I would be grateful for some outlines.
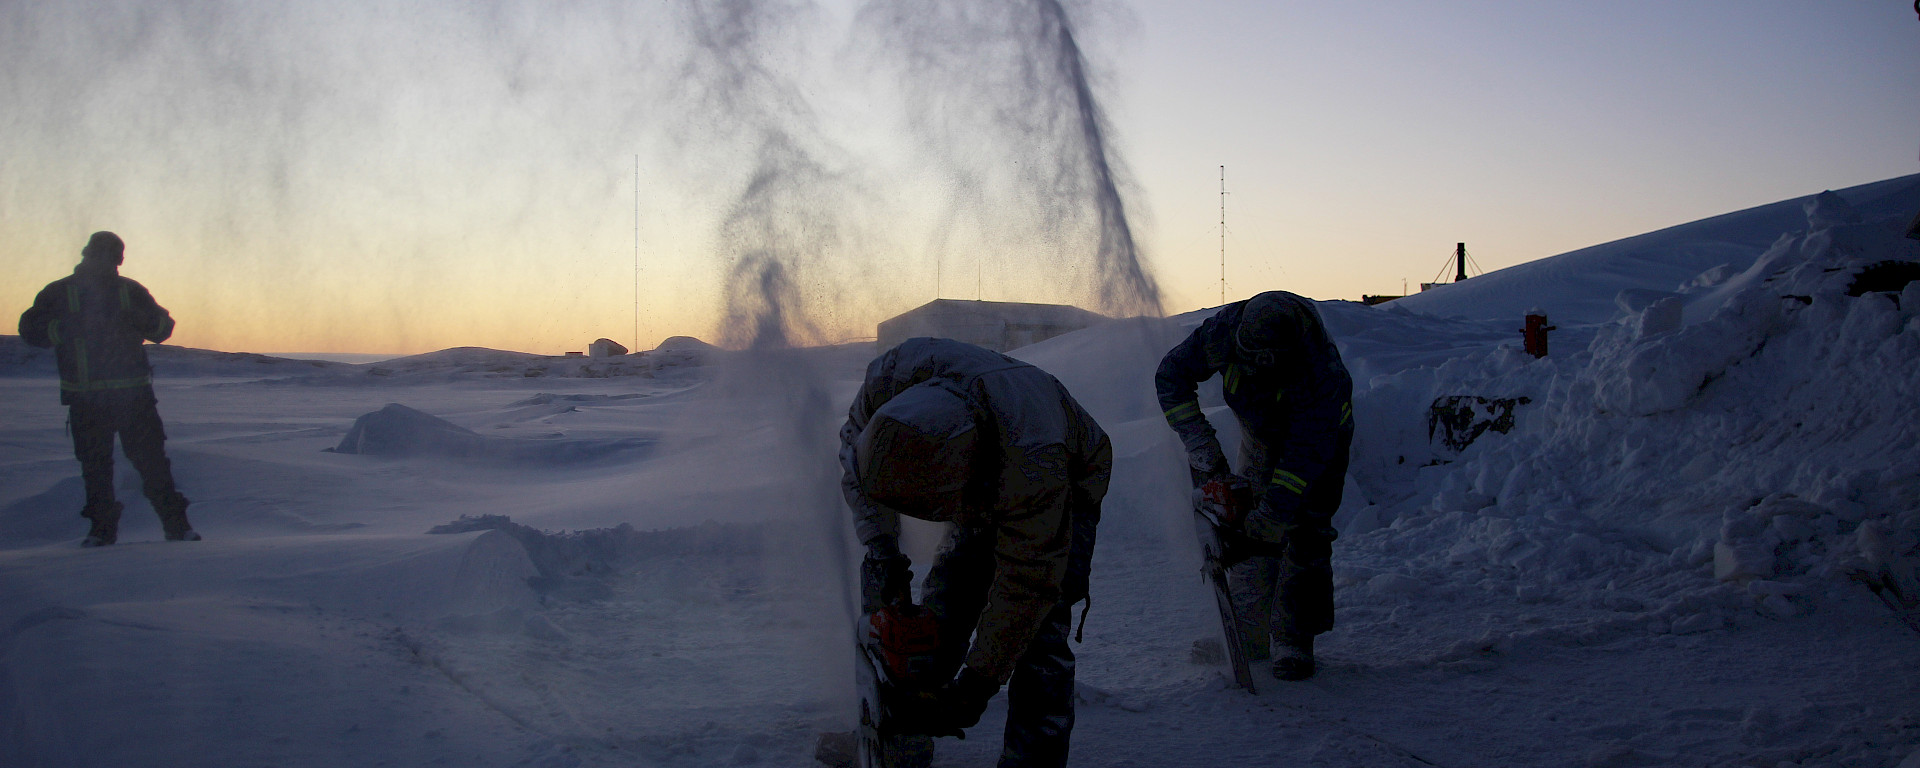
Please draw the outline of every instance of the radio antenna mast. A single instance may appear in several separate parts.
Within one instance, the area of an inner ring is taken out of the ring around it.
[[[1226,240],[1225,207],[1226,192],[1225,181],[1225,165],[1220,165],[1220,179],[1221,187],[1220,194],[1221,282],[1221,305],[1226,305]]]
[[[640,298],[639,297],[639,240],[638,236],[640,205],[639,170],[640,155],[636,154],[634,169],[634,188],[635,192],[634,203],[634,279],[633,337],[634,345],[631,350],[635,354],[640,352],[640,339],[638,335]]]

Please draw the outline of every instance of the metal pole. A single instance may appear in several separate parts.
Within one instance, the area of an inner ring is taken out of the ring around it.
[[[634,156],[634,349],[634,353],[639,353],[639,156]]]
[[[1226,190],[1225,185],[1225,168],[1223,164],[1220,168],[1221,175],[1220,179],[1221,185],[1220,197],[1221,281],[1221,304],[1226,305],[1226,248],[1225,205]]]

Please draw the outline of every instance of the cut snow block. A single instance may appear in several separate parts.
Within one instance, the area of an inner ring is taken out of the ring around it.
[[[1636,316],[1663,299],[1676,298],[1681,295],[1673,292],[1639,288],[1627,288],[1616,293],[1614,303],[1623,313]],[[1724,265],[1718,269],[1724,270]]]
[[[1679,297],[1666,297],[1656,301],[1639,314],[1636,324],[1636,339],[1647,339],[1678,330],[1682,323],[1684,303]]]
[[[1758,610],[1763,614],[1776,619],[1787,619],[1799,616],[1804,612],[1801,607],[1785,595],[1777,594],[1772,594],[1766,596],[1759,601]]]
[[[1714,570],[1715,578],[1722,581],[1770,576],[1774,569],[1773,557],[1771,553],[1750,545],[1735,545],[1722,541],[1715,544],[1714,551]]]

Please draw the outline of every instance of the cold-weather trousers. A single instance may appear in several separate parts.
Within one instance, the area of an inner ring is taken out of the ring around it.
[[[1066,765],[1073,715],[1075,657],[1068,643],[1071,632],[1071,604],[1084,597],[1084,587],[1068,594],[1048,614],[1030,644],[1019,657],[1007,688],[1008,710],[1000,768],[1051,768]],[[949,532],[922,586],[924,602],[936,617],[941,631],[938,673],[950,679],[964,661],[974,627],[985,604],[994,572],[993,529],[957,527]],[[1082,555],[1077,545],[1068,568],[1083,575],[1077,582],[1082,585],[1091,554]]]
[[[157,409],[157,401],[150,386],[131,389],[94,393],[75,399],[70,408],[70,423],[75,455],[80,463],[88,510],[105,509],[115,501],[113,448],[116,435],[127,458],[141,476],[144,494],[165,523],[171,515],[184,515],[186,500],[176,489],[170,463],[164,451],[165,432]]]
[[[1303,520],[1288,536],[1283,553],[1278,557],[1254,556],[1228,569],[1229,586],[1251,658],[1268,658],[1270,642],[1290,636],[1317,635],[1332,629],[1334,617],[1333,584],[1330,562],[1331,544],[1337,534],[1328,520],[1315,519]],[[1243,436],[1240,453],[1240,474],[1253,484],[1256,498],[1265,493],[1273,471],[1273,459],[1267,446],[1251,436]]]

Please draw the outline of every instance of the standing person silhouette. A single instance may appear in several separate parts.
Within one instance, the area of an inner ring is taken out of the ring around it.
[[[151,367],[142,342],[161,342],[170,337],[175,321],[137,281],[118,275],[124,259],[125,243],[113,232],[99,231],[91,236],[73,273],[46,286],[19,320],[19,332],[27,345],[55,349],[62,404],[69,406],[69,425],[85,488],[85,505],[80,514],[92,522],[82,546],[103,546],[115,543],[123,505],[114,498],[112,452],[115,435],[143,482],[143,491],[161,521],[167,541],[200,541],[186,518],[188,499],[177,490],[164,448],[165,435],[151,381]]]

